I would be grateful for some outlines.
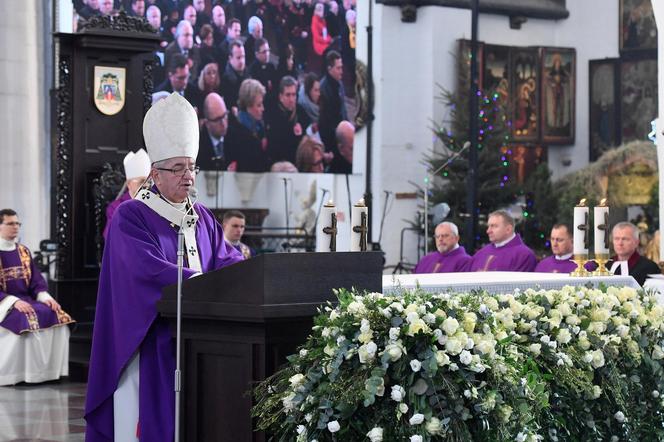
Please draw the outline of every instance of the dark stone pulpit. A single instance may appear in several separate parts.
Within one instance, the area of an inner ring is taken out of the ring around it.
[[[382,290],[382,256],[379,252],[347,253],[314,253],[266,254],[183,282],[182,317],[182,370],[183,379],[181,441],[218,441],[222,442],[265,441],[264,434],[253,431],[251,387],[257,382],[272,374],[304,342],[311,331],[313,317],[321,304],[336,300],[332,289],[343,288],[376,291]],[[176,286],[165,288],[163,298],[158,304],[159,313],[170,321],[175,336],[176,306]]]

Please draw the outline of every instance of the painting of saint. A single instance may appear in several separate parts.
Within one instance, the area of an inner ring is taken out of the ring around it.
[[[618,109],[616,101],[618,59],[605,59],[601,60],[591,60],[589,64],[589,73],[590,107],[589,112],[590,122],[590,161],[595,161],[606,151],[620,144],[620,134],[618,120]]]
[[[653,50],[657,49],[657,30],[651,0],[620,0],[620,51],[646,50],[648,49]]]
[[[512,99],[513,104],[512,113],[512,138],[516,141],[530,141],[537,140],[539,136],[539,108],[538,85],[539,78],[538,69],[538,53],[537,49],[513,49],[511,60],[511,71],[513,76]]]
[[[575,49],[545,48],[542,51],[542,110],[543,114],[542,127],[543,142],[550,144],[574,144],[574,117],[575,99],[574,95],[575,85]]]

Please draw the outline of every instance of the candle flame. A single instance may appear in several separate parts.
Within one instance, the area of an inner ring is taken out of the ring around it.
[[[586,200],[587,202],[586,198],[582,198],[579,202],[577,206],[578,207],[585,207],[586,205]]]
[[[608,199],[607,198],[603,198],[603,200],[602,198],[599,205],[604,207],[607,206],[608,202]]]

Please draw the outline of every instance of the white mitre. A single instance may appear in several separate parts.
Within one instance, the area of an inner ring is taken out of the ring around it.
[[[136,178],[144,178],[150,175],[151,162],[147,153],[144,149],[140,149],[135,153],[130,151],[125,157],[123,161],[126,179],[128,180]]]
[[[172,93],[166,98],[158,101],[149,109],[144,118],[143,125],[144,140],[150,159],[153,163],[175,157],[188,157],[196,159],[199,148],[199,133],[198,118],[196,112],[187,100],[177,93]]]

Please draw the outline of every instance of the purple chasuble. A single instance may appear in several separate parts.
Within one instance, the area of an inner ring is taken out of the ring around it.
[[[113,215],[121,203],[131,199],[128,189],[121,196],[110,202],[106,208],[106,223],[103,232],[103,237],[105,241],[107,239],[108,233]]]
[[[468,271],[511,271],[532,272],[536,265],[537,261],[533,252],[523,243],[519,234],[516,234],[515,237],[502,247],[496,247],[493,243],[485,246],[474,254],[470,263]]]
[[[112,441],[114,437],[113,408],[113,396],[122,373],[132,356],[140,350],[139,377],[139,408],[140,440],[166,442],[173,439],[174,427],[174,387],[175,349],[167,321],[158,315],[156,305],[163,287],[177,283],[177,228],[139,200],[130,200],[120,205],[113,217],[104,251],[100,276],[92,345],[85,412],[87,442]],[[195,234],[203,273],[242,261],[241,255],[224,240],[222,228],[207,208],[196,203],[194,209],[199,217]],[[195,272],[185,264],[183,279],[189,279]]]
[[[472,258],[467,254],[464,247],[460,246],[452,251],[441,253],[437,251],[428,254],[421,259],[416,266],[413,273],[441,273],[462,272],[466,271],[468,265]]]
[[[559,273],[570,273],[575,270],[577,266],[571,259],[563,260],[556,259],[555,256],[551,256],[544,259],[538,263],[534,271],[536,272]]]
[[[36,315],[23,313],[13,307],[1,323],[0,326],[16,334],[39,330],[55,326],[60,326],[74,322],[68,314],[61,310],[57,312],[53,311],[47,304],[37,301],[38,293],[48,291],[47,284],[33,260],[27,247],[17,243],[16,249],[12,251],[0,251],[0,300],[12,295],[31,305]]]

